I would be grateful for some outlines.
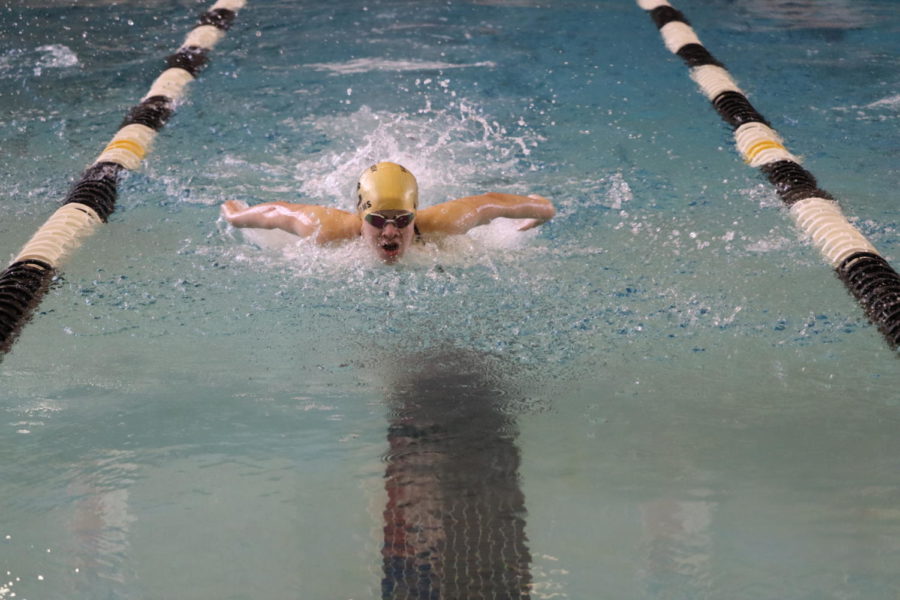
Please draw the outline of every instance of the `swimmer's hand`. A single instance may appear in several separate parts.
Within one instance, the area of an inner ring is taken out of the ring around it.
[[[526,231],[537,227],[546,222],[546,220],[532,219],[522,220],[524,224],[518,227],[517,231]]]
[[[534,199],[543,201],[550,207],[551,213],[547,218],[534,218],[524,219],[522,224],[518,229],[518,231],[526,231],[537,227],[550,220],[555,212],[549,200],[541,196],[535,194],[531,194],[527,197]]]
[[[229,200],[222,204],[220,211],[222,216],[231,223],[235,216],[248,208],[249,206],[246,202],[237,200]]]

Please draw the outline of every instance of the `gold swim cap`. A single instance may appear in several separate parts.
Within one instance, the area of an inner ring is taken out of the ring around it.
[[[405,210],[415,212],[418,206],[418,189],[415,177],[401,165],[390,162],[381,162],[366,169],[360,177],[357,186],[357,211],[362,218],[370,212],[386,210]]]

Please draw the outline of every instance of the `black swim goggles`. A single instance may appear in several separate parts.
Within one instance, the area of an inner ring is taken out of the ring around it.
[[[410,225],[415,220],[415,213],[406,211],[389,217],[375,212],[368,213],[364,218],[367,223],[378,229],[383,229],[389,224],[394,224],[398,229],[402,229]]]

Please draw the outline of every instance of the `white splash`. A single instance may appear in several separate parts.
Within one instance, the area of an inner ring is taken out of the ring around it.
[[[615,173],[609,179],[609,189],[606,195],[608,201],[607,205],[611,208],[617,210],[621,209],[624,204],[633,200],[633,193],[628,183],[625,179],[622,173]]]
[[[863,108],[879,108],[900,109],[900,93],[871,103],[864,106]]]
[[[381,268],[378,260],[362,239],[320,246],[311,241],[283,231],[251,228],[234,229],[229,226],[225,235],[238,235],[246,242],[260,249],[262,253],[241,251],[235,258],[240,262],[265,262],[271,265],[289,266],[300,277],[342,276],[349,277],[362,270]],[[533,245],[539,233],[539,228],[519,232],[521,224],[517,220],[501,218],[472,230],[466,234],[429,239],[426,244],[413,244],[400,262],[408,267],[427,269],[436,265],[461,267],[490,264],[491,257],[504,256],[509,250],[521,250]]]
[[[754,241],[746,245],[746,250],[755,253],[765,253],[781,251],[792,247],[793,243],[789,238],[779,235],[771,235],[771,236]]]
[[[382,160],[390,160],[408,167],[417,177],[423,207],[458,197],[491,191],[528,194],[534,191],[516,186],[520,181],[527,149],[534,148],[541,139],[526,128],[504,127],[466,102],[458,102],[451,108],[440,110],[425,108],[413,114],[376,111],[364,106],[352,114],[316,118],[308,123],[331,139],[331,150],[302,158],[293,168],[301,196],[315,202],[329,203],[346,210],[354,210],[353,189],[360,173],[368,166]]]
[[[77,56],[69,47],[59,44],[38,46],[32,50],[28,50],[13,48],[0,53],[0,78],[21,76],[27,73],[27,69],[32,69],[33,76],[40,77],[45,69],[63,69],[76,66],[80,63]]]
[[[332,63],[311,63],[304,66],[321,71],[328,71],[334,74],[342,75],[381,71],[436,71],[465,68],[492,68],[497,65],[493,61],[487,61],[472,63],[453,63],[413,60],[391,60],[376,58],[361,58],[344,62]]]
[[[58,44],[53,44],[36,47],[35,49],[43,54],[36,62],[33,71],[35,76],[40,76],[44,69],[59,69],[77,66],[79,62],[77,55],[71,49],[66,46]]]
[[[79,60],[77,56],[71,49],[64,45],[55,44],[37,47],[36,50],[45,54],[39,62],[40,66],[51,68],[62,68],[75,66],[79,64]]]

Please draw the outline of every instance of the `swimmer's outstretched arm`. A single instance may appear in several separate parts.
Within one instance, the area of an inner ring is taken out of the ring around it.
[[[357,215],[338,209],[316,205],[296,204],[281,202],[272,202],[251,206],[239,201],[232,200],[224,203],[221,208],[222,215],[232,226],[271,229],[280,229],[302,237],[314,237],[315,242],[322,244],[334,241],[356,238],[360,235],[361,221]]]
[[[516,219],[528,219],[519,230],[534,228],[555,216],[555,208],[549,200],[538,195],[525,196],[497,193],[488,193],[481,195],[466,197],[446,202],[420,210],[416,218],[419,229],[423,233],[461,234],[477,226],[486,224],[496,218],[502,217]]]

